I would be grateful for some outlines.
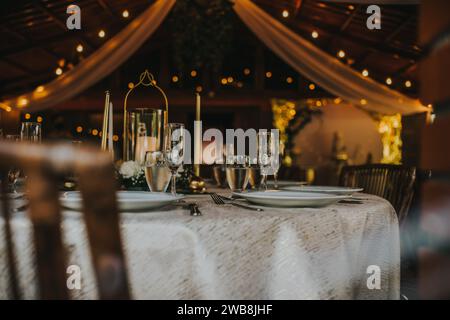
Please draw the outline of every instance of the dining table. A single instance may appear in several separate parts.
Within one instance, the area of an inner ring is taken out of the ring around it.
[[[357,201],[341,201],[321,208],[291,208],[261,207],[264,211],[255,211],[227,204],[217,205],[208,194],[187,195],[184,201],[188,203],[196,202],[203,215],[193,217],[185,206],[171,205],[142,212],[122,212],[119,217],[132,297],[136,299],[400,299],[400,253],[399,226],[395,210],[388,201],[373,195],[358,193],[353,196]],[[72,299],[94,299],[98,298],[85,227],[80,212],[64,209],[62,218],[63,239],[67,253],[67,264],[79,267],[82,285],[69,291]],[[18,254],[17,261],[20,289],[25,300],[37,298],[37,280],[33,255],[32,229],[26,211],[19,211],[12,214],[11,225]],[[5,243],[0,240],[0,299],[8,299],[8,276]],[[230,191],[209,186],[207,191],[230,197]],[[0,233],[3,240],[3,221],[0,217]]]

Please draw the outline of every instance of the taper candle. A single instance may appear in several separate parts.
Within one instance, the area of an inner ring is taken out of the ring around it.
[[[200,174],[200,165],[202,157],[202,141],[201,114],[201,98],[199,93],[196,93],[196,115],[194,125],[194,171],[195,175],[199,176]]]

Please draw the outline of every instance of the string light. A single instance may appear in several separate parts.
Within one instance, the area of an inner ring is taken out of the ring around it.
[[[369,75],[369,71],[366,69],[365,68],[362,72],[362,74],[364,77],[368,77]]]
[[[386,80],[386,84],[388,85],[392,85],[393,82],[391,78],[389,76]]]
[[[232,83],[234,81],[233,76],[232,78],[231,76],[227,78],[227,82],[230,83]]]
[[[25,117],[26,120],[29,120],[31,117],[32,116],[28,113],[26,113],[24,117]]]
[[[289,11],[285,9],[285,10],[282,11],[282,15],[284,18],[288,18],[289,16]]]
[[[197,86],[196,88],[196,92],[200,92],[198,93],[202,92],[203,89],[202,86]]]
[[[367,105],[367,100],[365,99],[361,99],[360,101],[361,105]]]
[[[18,101],[18,107],[25,107],[28,103],[28,99],[24,98],[20,98]]]
[[[129,11],[128,10],[124,10],[122,13],[122,15],[124,18],[128,18],[129,16]]]
[[[106,34],[104,30],[100,30],[98,34],[98,35],[100,38],[104,38]]]
[[[340,58],[344,58],[346,54],[343,50],[340,50],[338,53],[338,57]]]
[[[37,117],[37,122],[40,123],[43,121],[43,118],[40,116]]]
[[[176,82],[180,81],[179,80],[178,76],[174,75],[172,78],[172,82],[176,83]]]
[[[410,80],[406,80],[408,81],[405,81],[405,87],[409,88],[412,87],[412,82]]]
[[[58,75],[58,76],[62,74],[63,72],[63,70],[62,69],[58,67],[55,71],[56,75]]]
[[[312,38],[317,39],[319,36],[318,32],[314,30],[311,34]]]
[[[352,5],[350,5],[349,4],[348,9],[352,11],[353,10],[356,8]]]
[[[43,92],[44,90],[44,86],[40,85],[42,86],[38,86],[35,91],[39,93]]]
[[[310,83],[308,87],[310,88],[308,89],[312,91],[315,90],[316,86],[314,85],[316,84]]]
[[[267,78],[271,78],[272,76],[272,72],[271,71],[267,71],[265,74]]]
[[[93,129],[92,131],[92,135],[97,136],[95,135],[99,135],[97,134],[99,133],[97,129]]]
[[[287,83],[290,84],[293,82],[293,78],[291,77],[287,77],[286,80]]]
[[[222,78],[221,81],[222,84],[225,85],[228,83],[227,78]]]
[[[76,51],[80,53],[83,52],[84,49],[82,45],[80,44],[78,44],[76,48]]]
[[[119,138],[118,135],[113,135],[113,141],[116,142],[120,139]]]
[[[197,71],[196,70],[192,70],[190,73],[191,77],[196,77],[197,75]]]
[[[244,75],[249,75],[251,71],[250,70],[249,68],[245,68],[243,71]]]
[[[78,133],[82,133],[83,131],[83,127],[81,126],[77,126],[76,131]]]

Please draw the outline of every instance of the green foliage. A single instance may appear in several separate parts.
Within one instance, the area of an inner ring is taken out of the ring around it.
[[[230,49],[233,35],[233,27],[235,16],[233,12],[233,3],[228,0],[178,0],[175,5],[170,19],[170,23],[172,31],[173,50],[175,62],[181,71],[186,71],[191,68],[211,68],[216,71],[220,69],[224,59]]]

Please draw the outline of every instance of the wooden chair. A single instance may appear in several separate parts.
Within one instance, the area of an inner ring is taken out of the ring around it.
[[[396,210],[400,225],[407,215],[413,198],[416,178],[416,168],[398,165],[378,164],[370,164],[372,165],[351,166],[347,166],[342,169],[339,180],[339,185],[349,187],[357,187],[364,188],[364,192],[382,197],[390,202]]]
[[[77,174],[84,207],[83,214],[89,240],[90,250],[100,299],[129,299],[129,294],[126,265],[124,257],[119,226],[119,217],[116,203],[114,170],[110,156],[96,149],[84,148],[74,148],[68,145],[45,146],[36,144],[16,143],[0,140],[0,168],[2,175],[2,210],[4,222],[4,232],[7,251],[11,296],[14,300],[21,298],[18,282],[12,233],[10,222],[11,215],[7,195],[6,176],[9,168],[13,165],[23,169],[27,177],[27,196],[29,200],[28,214],[32,224],[35,258],[37,271],[39,295],[40,299],[69,299],[66,281],[66,256],[61,233],[61,210],[59,200],[58,177],[69,170]]]

